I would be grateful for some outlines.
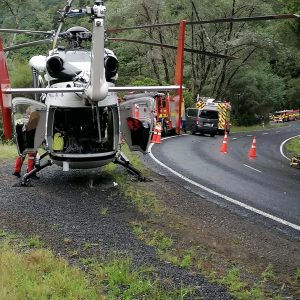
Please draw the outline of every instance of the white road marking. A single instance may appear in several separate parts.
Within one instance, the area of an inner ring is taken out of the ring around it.
[[[249,168],[257,172],[261,173],[263,172],[250,166],[245,164],[243,164],[244,166]]]
[[[231,138],[231,140],[237,140],[237,138]]]
[[[254,135],[247,135],[247,137],[252,137]]]
[[[285,143],[294,138],[299,137],[300,137],[299,135],[295,136],[294,136],[288,139],[287,139],[281,143],[280,148],[280,152],[283,157],[289,160],[291,159],[287,157],[283,152],[283,148]]]
[[[154,144],[150,144],[149,149],[149,154],[150,156],[155,162],[169,171],[180,178],[188,182],[193,185],[198,187],[204,190],[229,202],[239,206],[252,212],[253,212],[270,219],[279,223],[285,225],[294,229],[298,231],[300,231],[300,226],[265,212],[243,203],[239,201],[227,196],[220,193],[202,185],[184,176],[171,168],[164,164],[160,161],[152,154],[151,150]]]
[[[270,133],[265,133],[267,132],[263,133],[263,135],[268,135]]]
[[[280,131],[276,131],[276,133],[280,133]]]

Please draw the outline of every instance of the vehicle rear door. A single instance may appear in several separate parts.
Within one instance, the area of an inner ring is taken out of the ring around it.
[[[125,140],[129,147],[130,151],[139,151],[145,153],[149,144],[151,139],[154,120],[154,98],[147,96],[143,96],[135,98],[126,101],[120,104],[120,119],[121,131]],[[138,115],[136,111],[138,106]]]
[[[192,127],[196,125],[195,124],[198,118],[199,110],[198,108],[188,108],[186,111],[186,130],[191,130]]]
[[[218,128],[218,111],[216,110],[207,110],[205,109],[201,111],[200,116],[200,122],[203,127],[210,128]]]
[[[18,148],[19,154],[24,154],[30,152],[36,151],[42,144],[45,138],[45,132],[46,116],[47,106],[40,102],[30,99],[22,97],[17,97],[12,100],[14,131],[15,138]]]

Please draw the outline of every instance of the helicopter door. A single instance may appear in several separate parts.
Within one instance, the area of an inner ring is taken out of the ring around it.
[[[154,107],[154,99],[150,97],[141,97],[128,100],[120,104],[120,111],[121,131],[125,140],[129,147],[130,151],[139,151],[145,153],[146,151],[151,137],[154,117],[153,113]]]
[[[21,97],[17,97],[12,100],[13,113],[14,125],[14,131],[19,154],[23,154],[29,152],[37,151],[43,142],[45,138],[46,111],[47,107],[45,104],[31,99]]]

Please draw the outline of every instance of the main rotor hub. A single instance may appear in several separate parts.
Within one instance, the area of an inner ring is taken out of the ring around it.
[[[69,42],[69,47],[72,48],[80,48],[82,43],[82,41],[90,41],[92,38],[92,33],[87,29],[83,27],[79,26],[75,26],[70,28],[65,32],[61,34],[63,38]]]

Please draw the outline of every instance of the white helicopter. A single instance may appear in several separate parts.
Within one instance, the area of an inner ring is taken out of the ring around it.
[[[45,151],[40,160],[49,155],[51,159],[44,162],[38,162],[34,170],[24,175],[23,184],[32,176],[42,169],[53,164],[62,166],[63,170],[97,168],[113,161],[121,164],[138,174],[120,150],[120,132],[131,149],[145,153],[150,141],[154,119],[154,97],[144,94],[120,104],[116,92],[125,91],[129,92],[140,91],[166,91],[179,90],[181,86],[121,87],[116,87],[115,82],[118,75],[118,60],[112,51],[104,47],[105,36],[104,21],[106,9],[102,1],[96,1],[93,6],[78,10],[71,10],[71,0],[61,13],[61,24],[53,39],[54,46],[47,56],[38,55],[31,58],[29,63],[33,71],[33,88],[11,89],[7,85],[9,81],[1,80],[1,89],[3,93],[2,105],[4,129],[8,135],[10,121],[7,112],[12,105],[13,118],[13,125],[15,138],[20,156],[35,151],[43,145]],[[82,27],[73,27],[64,32],[60,33],[64,17],[78,15],[87,15],[93,22],[93,33]],[[22,130],[29,107],[34,112],[37,120],[35,128],[29,131]],[[16,97],[11,101],[8,95],[13,93],[24,94],[35,94],[35,99]],[[67,49],[56,45],[58,39],[65,39],[69,44]],[[58,148],[54,143],[55,133],[59,133],[63,140]],[[82,43],[85,39],[92,42],[92,49],[82,49]],[[27,32],[33,34],[40,34],[44,32],[33,31],[5,30],[1,32]],[[3,50],[12,50],[33,44],[30,43],[11,47]],[[139,106],[139,117],[135,120],[134,109]],[[4,65],[1,74],[7,73]],[[5,64],[2,51],[2,65]],[[52,31],[45,34],[53,35]]]
[[[57,33],[27,30],[0,29],[0,33],[17,33],[44,34],[50,37],[45,40],[26,43],[9,47],[3,49],[0,41],[0,77],[1,89],[0,98],[5,137],[11,138],[11,123],[10,114],[12,109],[13,117],[13,130],[18,149],[20,155],[35,151],[42,146],[45,151],[41,156],[34,169],[23,176],[21,185],[25,185],[28,179],[44,168],[53,164],[60,165],[66,172],[70,169],[85,169],[101,167],[113,161],[124,166],[141,178],[145,179],[136,169],[131,166],[128,160],[120,150],[121,133],[131,150],[146,153],[151,138],[154,119],[154,97],[147,93],[137,95],[124,102],[120,103],[117,96],[117,92],[151,92],[175,91],[174,99],[178,108],[177,124],[179,129],[180,123],[182,97],[183,51],[198,53],[228,59],[233,58],[224,55],[194,50],[184,47],[184,40],[185,24],[199,24],[200,22],[186,22],[149,25],[110,30],[117,32],[123,30],[163,26],[176,26],[180,25],[178,47],[126,39],[122,41],[147,44],[162,47],[177,49],[177,57],[175,75],[175,85],[169,86],[155,86],[119,87],[115,86],[118,75],[118,59],[111,50],[105,48],[106,32],[104,26],[106,8],[103,1],[96,0],[93,6],[82,9],[71,9],[73,0],[68,0],[67,4],[60,14],[60,23]],[[11,89],[9,85],[8,73],[6,66],[4,52],[38,44],[53,42],[53,47],[47,56],[38,55],[31,58],[29,63],[33,72],[33,88]],[[88,16],[93,24],[92,32],[82,27],[73,27],[61,33],[64,17]],[[36,120],[36,126],[30,133],[22,130],[29,107],[35,112]],[[260,17],[214,20],[214,22],[225,22],[246,21],[258,19],[275,19],[279,16]],[[16,97],[11,101],[10,94],[35,94],[35,98]],[[67,49],[56,44],[61,38],[69,43]],[[91,41],[92,45],[91,49],[85,49],[81,46],[83,41]],[[55,143],[55,137],[58,133],[63,139],[58,147]],[[134,109],[139,107],[139,117],[135,116]],[[294,18],[298,15],[283,15],[287,18]],[[200,21],[205,24],[213,21]],[[50,159],[44,160],[47,155]]]

